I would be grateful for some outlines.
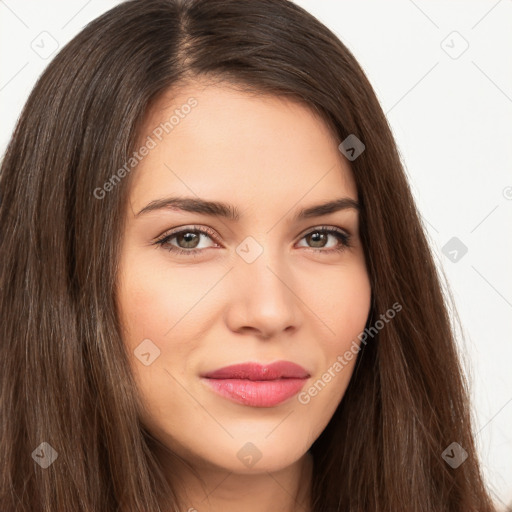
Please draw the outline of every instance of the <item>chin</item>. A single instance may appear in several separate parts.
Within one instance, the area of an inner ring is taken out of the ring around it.
[[[264,439],[246,440],[241,441],[231,440],[224,446],[215,445],[215,451],[209,454],[209,462],[228,471],[240,474],[255,474],[280,471],[292,465],[301,459],[309,448],[304,442],[300,443],[296,440],[288,438],[286,442],[278,436],[273,440],[261,438]]]

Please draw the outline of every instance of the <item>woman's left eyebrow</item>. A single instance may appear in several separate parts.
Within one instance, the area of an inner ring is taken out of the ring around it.
[[[241,217],[239,209],[235,206],[224,202],[207,200],[195,197],[169,197],[152,201],[137,213],[136,217],[149,212],[162,209],[167,210],[178,210],[225,218],[232,221],[238,221]],[[347,197],[343,197],[320,204],[301,209],[295,216],[293,220],[300,220],[327,215],[341,210],[352,209],[361,210],[360,204],[355,199]]]

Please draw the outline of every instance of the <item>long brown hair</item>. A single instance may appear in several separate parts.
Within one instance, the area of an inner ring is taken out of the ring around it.
[[[320,114],[340,142],[353,133],[366,145],[365,151],[351,163],[361,205],[360,231],[372,287],[372,304],[368,327],[396,301],[404,309],[369,341],[360,353],[348,390],[327,427],[311,447],[314,463],[312,504],[314,512],[426,511],[489,512],[493,509],[481,476],[473,439],[467,387],[459,361],[440,279],[389,126],[367,78],[351,53],[330,30],[301,8],[288,0],[135,0],[120,4],[88,25],[54,59],[38,81],[25,106],[7,150],[0,174],[0,351],[1,355],[0,398],[0,510],[5,511],[177,511],[180,503],[155,454],[156,440],[141,426],[137,391],[123,344],[116,306],[117,263],[130,178],[123,179],[101,200],[94,194],[133,153],[144,114],[162,93],[200,77],[224,80],[251,92],[297,98]],[[441,454],[455,441],[468,455],[467,460],[454,469]],[[58,457],[46,469],[36,462],[42,452]]]

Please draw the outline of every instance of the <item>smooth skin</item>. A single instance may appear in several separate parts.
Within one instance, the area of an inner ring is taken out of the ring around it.
[[[344,197],[357,201],[357,191],[349,163],[338,150],[339,143],[319,116],[303,104],[287,98],[249,94],[222,82],[215,84],[198,81],[164,95],[148,113],[140,138],[141,144],[192,96],[198,104],[144,157],[133,172],[122,242],[119,274],[118,305],[124,340],[144,406],[140,416],[150,432],[196,470],[207,486],[203,488],[185,465],[172,467],[173,478],[180,478],[181,496],[189,510],[201,512],[309,511],[312,459],[308,451],[328,423],[343,396],[353,372],[355,357],[332,377],[306,404],[299,402],[297,395],[274,407],[252,407],[230,401],[213,392],[199,375],[232,364],[254,361],[264,364],[280,360],[292,361],[306,368],[311,375],[303,389],[307,391],[350,347],[364,329],[370,308],[371,290],[359,230],[358,210],[352,208],[294,221],[298,210]],[[239,220],[162,207],[139,213],[155,201],[178,196],[225,202],[239,209]],[[350,248],[333,234],[317,230],[327,225],[350,235]],[[158,355],[148,366],[135,354],[144,339],[145,354]],[[163,245],[156,242],[178,228],[191,232],[168,238]],[[199,251],[195,255],[170,252],[171,247]],[[193,229],[210,229],[213,235],[196,233]],[[259,255],[249,264],[246,255]]]

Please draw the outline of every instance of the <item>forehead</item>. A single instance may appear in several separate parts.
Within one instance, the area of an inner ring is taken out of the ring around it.
[[[139,144],[152,147],[136,166],[130,195],[135,207],[164,194],[194,195],[243,204],[249,200],[269,202],[276,200],[291,206],[306,195],[308,200],[323,199],[327,196],[342,195],[357,198],[356,189],[350,166],[338,150],[339,142],[320,115],[307,105],[291,98],[245,92],[225,83],[215,84],[198,82],[175,90],[168,90],[153,104],[144,121],[139,138]]]

